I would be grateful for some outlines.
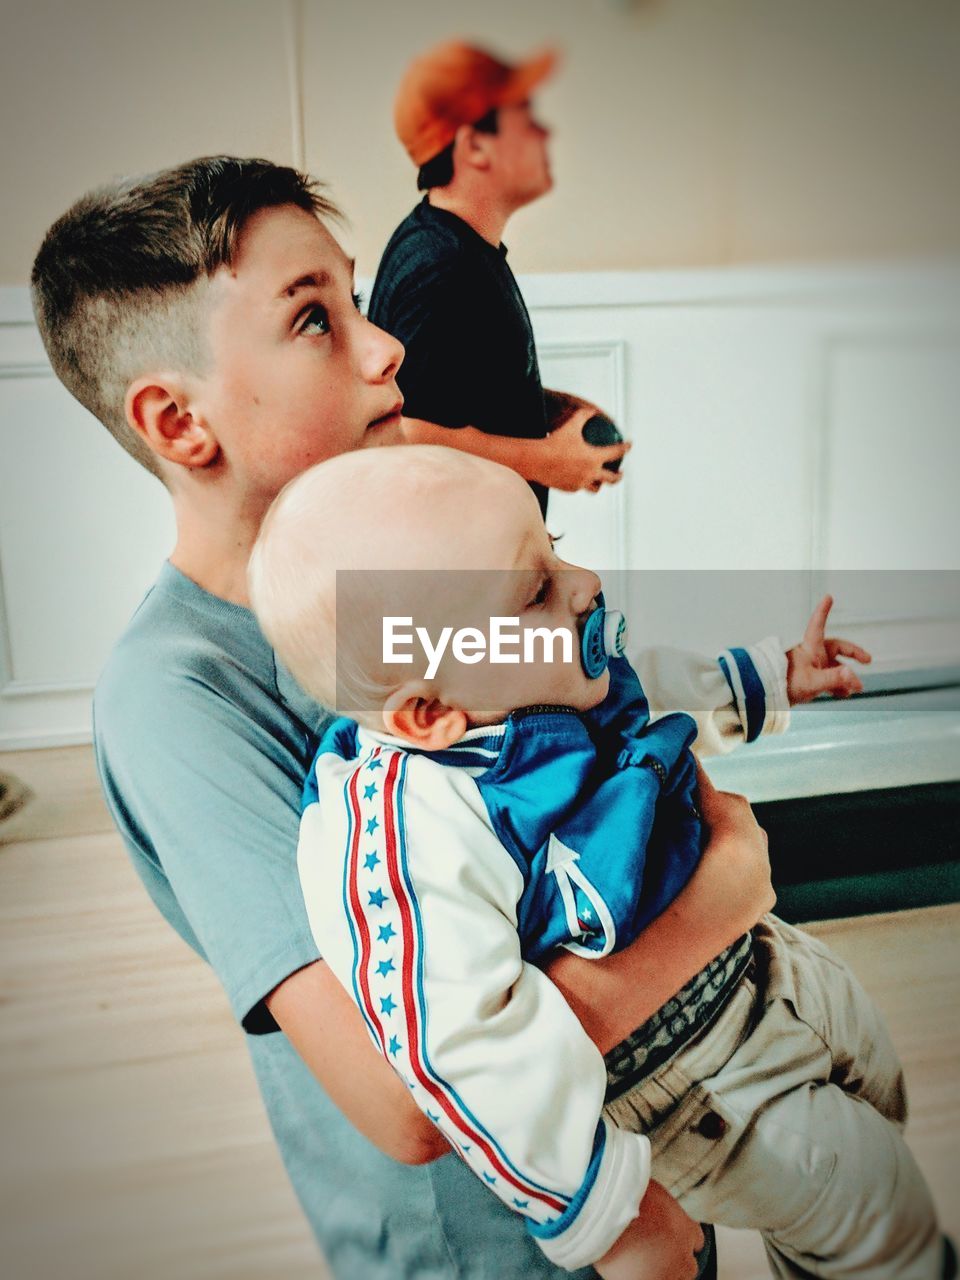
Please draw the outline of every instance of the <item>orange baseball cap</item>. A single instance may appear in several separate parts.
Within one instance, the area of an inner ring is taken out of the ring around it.
[[[459,41],[450,41],[437,46],[417,58],[405,73],[398,90],[394,108],[394,120],[397,136],[418,167],[429,161],[452,142],[459,126],[476,122],[494,108],[520,103],[553,72],[557,59],[556,51],[546,50],[520,64],[512,66],[499,60],[488,52]]]

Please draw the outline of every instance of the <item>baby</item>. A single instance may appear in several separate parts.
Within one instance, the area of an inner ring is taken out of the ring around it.
[[[320,702],[351,712],[324,735],[306,785],[298,864],[310,921],[323,957],[358,1004],[373,1040],[464,1160],[526,1223],[550,1259],[571,1270],[588,1264],[613,1277],[655,1164],[656,1176],[693,1216],[761,1230],[784,1275],[856,1275],[938,1278],[943,1250],[928,1192],[895,1126],[905,1115],[899,1066],[876,1011],[849,972],[816,942],[770,916],[717,958],[605,1062],[536,962],[559,946],[596,959],[625,946],[675,899],[697,864],[702,846],[693,747],[717,750],[787,724],[788,658],[774,641],[726,652],[717,664],[662,650],[640,655],[635,672],[623,656],[618,618],[605,612],[597,575],[559,561],[529,488],[513,472],[454,451],[423,447],[344,454],[290,483],[268,513],[250,564],[251,598],[266,635],[298,681]],[[788,655],[796,694],[813,680],[802,645]],[[829,662],[841,651],[869,660],[857,647],[830,641]],[[831,679],[843,692],[859,686],[845,668]]]

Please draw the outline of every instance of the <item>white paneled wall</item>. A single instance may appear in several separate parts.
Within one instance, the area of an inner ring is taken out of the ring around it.
[[[634,443],[623,482],[597,496],[556,494],[551,498],[550,531],[564,533],[563,555],[601,570],[658,570],[625,586],[635,639],[708,648],[775,630],[792,637],[821,588],[836,588],[844,627],[874,644],[882,667],[960,661],[957,630],[960,607],[949,574],[835,576],[838,570],[951,570],[960,568],[960,267],[752,270],[539,276],[521,280],[537,331],[544,383],[587,395],[611,413]],[[24,289],[0,289],[0,748],[81,741],[89,738],[89,701],[98,668],[174,540],[166,495],[59,386],[46,365]]]
[[[120,633],[173,543],[173,521],[164,489],[119,449],[99,423],[71,398],[52,374],[31,318],[25,290],[0,289],[0,748],[62,744],[89,740],[91,690],[113,639]]]
[[[562,554],[601,569],[631,569],[625,584],[634,644],[667,642],[707,650],[774,631],[786,639],[798,639],[813,603],[828,589],[837,597],[832,624],[874,649],[876,669],[960,664],[960,272],[957,267],[890,267],[869,269],[747,270],[541,277],[523,281],[537,330],[545,382],[593,397],[618,419],[633,444],[623,484],[601,494],[551,497],[551,530],[566,532]],[[599,374],[598,350],[616,352]]]

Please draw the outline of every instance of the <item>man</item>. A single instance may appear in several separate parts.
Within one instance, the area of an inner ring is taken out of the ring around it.
[[[407,355],[397,378],[406,400],[406,437],[415,442],[446,444],[509,465],[531,483],[545,515],[548,488],[595,490],[622,477],[604,464],[624,457],[629,445],[593,446],[583,440],[582,427],[598,410],[575,397],[542,388],[530,319],[509,264],[502,235],[513,213],[550,191],[552,180],[547,152],[548,131],[534,116],[529,95],[552,71],[555,59],[550,52],[514,67],[468,45],[452,41],[431,50],[412,63],[398,90],[395,108],[396,132],[419,171],[418,186],[426,197],[398,227],[384,253],[370,300],[369,318],[404,343]]]

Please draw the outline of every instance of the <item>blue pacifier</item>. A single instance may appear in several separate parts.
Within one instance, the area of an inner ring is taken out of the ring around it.
[[[602,593],[597,596],[598,606],[587,618],[582,629],[580,655],[583,668],[588,677],[592,679],[599,678],[606,669],[610,657],[620,657],[624,655],[627,636],[626,620],[622,612],[615,610],[606,610]]]

